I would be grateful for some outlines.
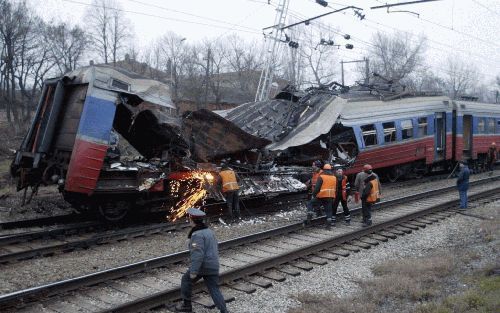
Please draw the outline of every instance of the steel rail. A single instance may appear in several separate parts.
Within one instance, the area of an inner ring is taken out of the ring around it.
[[[6,229],[23,228],[30,227],[45,226],[52,225],[60,223],[79,222],[85,217],[80,214],[71,213],[73,214],[58,215],[46,217],[36,218],[24,220],[20,220],[0,223],[0,229]]]
[[[12,306],[21,302],[46,296],[50,296],[103,282],[114,279],[164,266],[185,260],[189,257],[189,251],[183,251],[138,262],[81,276],[39,286],[17,291],[0,296],[0,308]],[[249,235],[221,242],[219,244],[220,249],[226,249],[296,231],[304,228],[304,224],[299,222]],[[455,186],[450,186],[428,192],[417,193],[396,199],[389,200],[381,202],[384,207],[391,206],[428,196],[431,194],[437,194],[453,190]],[[480,185],[500,179],[500,175],[471,182],[471,185]],[[320,224],[324,222],[325,217],[320,217],[312,220],[311,226]],[[351,214],[355,215],[360,213],[360,208],[351,209]],[[341,216],[341,212],[337,215]]]
[[[458,204],[459,200],[452,200],[424,209],[420,211],[414,212],[383,222],[329,239],[328,239],[275,256],[264,259],[220,274],[220,284],[230,283],[236,280],[250,276],[303,258],[318,252],[326,250],[351,241],[386,229],[430,214],[444,211],[447,207]],[[139,312],[155,308],[180,299],[180,286],[163,291],[107,309],[100,311],[100,313],[116,313]],[[486,190],[470,196],[470,200],[491,196],[491,190]],[[193,291],[196,292],[203,289],[203,282],[199,281],[193,285]],[[500,191],[498,187],[494,191]]]
[[[60,243],[27,250],[4,254],[0,254],[0,264],[5,263],[43,256],[49,256],[61,251],[64,252],[85,248],[113,241],[134,238],[136,237],[183,229],[190,226],[188,222],[171,222],[166,224],[147,225],[132,227],[109,233],[98,234],[87,238]],[[19,243],[40,238],[53,237],[74,231],[85,227],[84,222],[75,228],[71,225],[57,229],[0,236],[0,247],[5,247],[5,245],[13,243]],[[272,204],[278,199],[279,201],[296,202],[303,200],[304,194],[288,194],[283,198],[277,198],[271,203],[266,203],[262,206],[265,208],[269,207],[273,208]],[[220,213],[215,215],[209,215],[209,221],[216,221],[221,217]],[[93,222],[97,225],[106,226],[103,223]]]

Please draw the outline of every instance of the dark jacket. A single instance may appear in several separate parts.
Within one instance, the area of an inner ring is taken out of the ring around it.
[[[369,183],[370,181],[379,179],[373,173],[368,176],[367,176],[363,182],[364,184],[364,188],[361,195],[361,198],[363,201],[366,200],[371,191],[372,187],[372,184]]]
[[[467,165],[464,165],[464,166],[459,173],[457,179],[457,186],[458,190],[463,191],[464,191],[468,190],[469,186],[469,181],[470,171]]]
[[[190,273],[205,275],[214,275],[219,273],[219,266],[218,243],[214,233],[210,228],[206,228],[192,232],[189,243],[190,259],[191,263],[190,268]]]
[[[320,192],[322,184],[323,184],[323,180],[322,180],[321,176],[319,176],[317,180],[316,184],[312,193],[314,197]],[[334,176],[333,172],[330,170],[324,170],[322,174],[321,175],[325,175]]]

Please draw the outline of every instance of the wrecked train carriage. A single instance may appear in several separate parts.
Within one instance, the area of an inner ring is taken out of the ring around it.
[[[120,218],[133,202],[149,200],[155,196],[155,192],[163,198],[168,197],[165,193],[165,179],[177,160],[189,154],[188,146],[180,134],[181,122],[176,116],[176,108],[170,99],[168,87],[162,83],[144,78],[121,69],[105,66],[89,66],[70,72],[63,77],[45,81],[33,122],[19,149],[11,166],[11,174],[18,179],[18,190],[30,187],[35,191],[41,184],[57,183],[66,200],[71,203],[79,210],[97,206],[109,219]],[[131,161],[118,163],[114,154],[109,151],[113,144],[113,132],[117,132],[146,159],[158,158],[157,165],[149,163]],[[147,192],[140,191],[140,185],[148,184]]]
[[[436,93],[413,93],[396,88],[392,84],[387,88],[356,86],[350,90],[343,88],[339,90],[327,88],[310,89],[306,94],[283,92],[276,99],[260,102],[248,103],[231,110],[220,112],[220,114],[253,135],[262,137],[273,141],[266,148],[270,159],[274,159],[283,164],[298,164],[309,165],[314,159],[321,159],[333,163],[338,163],[347,169],[347,174],[354,174],[362,170],[362,166],[368,163],[393,181],[403,176],[419,176],[432,170],[448,168],[455,162],[465,159],[478,164],[484,157],[490,141],[498,141],[498,126],[495,134],[499,112],[495,105],[455,101]]]

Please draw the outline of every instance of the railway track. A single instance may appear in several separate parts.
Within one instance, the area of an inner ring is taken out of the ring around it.
[[[183,221],[177,222],[147,223],[143,225],[130,226],[122,229],[118,229],[106,226],[104,223],[97,221],[90,221],[81,223],[66,225],[56,228],[49,228],[44,230],[16,233],[0,236],[0,264],[11,263],[31,258],[51,256],[57,253],[65,253],[73,251],[77,249],[85,249],[93,246],[147,236],[184,229],[189,227],[189,223]],[[276,203],[299,203],[306,198],[304,194],[293,194],[285,197],[281,197],[269,200],[264,205],[260,207],[259,213],[267,213],[276,211]],[[217,221],[220,216],[218,214],[210,217],[211,221]],[[243,212],[243,217],[245,214],[253,214],[253,212]],[[220,202],[213,205],[221,206]],[[251,209],[251,203],[248,203]]]
[[[339,224],[332,230],[327,230],[320,226],[324,222],[324,218],[315,219],[310,226],[304,227],[301,222],[220,243],[221,257],[221,281],[226,289],[250,292],[257,286],[268,286],[270,281],[282,281],[288,275],[298,275],[302,271],[360,250],[421,228],[454,214],[450,207],[456,207],[458,202],[456,192],[453,188],[443,188],[429,193],[415,194],[384,202],[381,210],[375,213],[375,224],[370,227],[361,229],[357,216],[351,226]],[[0,308],[15,310],[31,301],[38,302],[25,306],[24,311],[66,312],[79,310],[85,312],[136,312],[164,305],[168,305],[179,298],[179,284],[180,276],[187,266],[183,263],[188,257],[188,251],[180,252],[79,277],[2,295],[0,299]],[[470,201],[487,197],[500,197],[500,186],[496,177],[475,182],[470,191]],[[212,305],[202,290],[202,286],[198,283],[195,288],[199,292],[194,301],[205,306]],[[354,210],[352,215],[359,214],[359,210]]]

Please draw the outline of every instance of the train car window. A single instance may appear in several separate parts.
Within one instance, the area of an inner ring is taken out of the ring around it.
[[[489,133],[493,133],[491,134],[495,133],[495,120],[493,118],[489,118],[488,120],[487,131]]]
[[[412,120],[403,120],[402,122],[401,120],[402,135],[402,139],[404,140],[413,138],[413,127]]]
[[[361,126],[362,133],[365,146],[365,147],[372,146],[377,144],[377,138],[376,129],[374,124],[369,124],[371,125],[367,125]]]
[[[477,127],[478,133],[484,133],[485,131],[485,119],[483,118],[479,118],[478,121],[478,125]]]
[[[427,126],[428,128],[427,121],[427,117],[422,117],[418,118],[418,135],[419,137],[423,137],[427,135]]]
[[[395,123],[393,122],[385,122],[387,123],[383,123],[384,135],[384,142],[392,142],[396,141],[396,132]]]

